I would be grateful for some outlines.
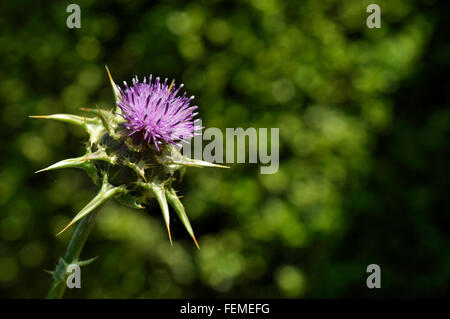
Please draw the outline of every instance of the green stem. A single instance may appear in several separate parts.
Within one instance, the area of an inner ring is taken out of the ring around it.
[[[57,299],[62,298],[66,287],[66,271],[67,265],[78,262],[79,257],[86,241],[93,227],[94,221],[99,210],[94,210],[93,212],[80,220],[72,237],[67,248],[62,261],[60,261],[53,275],[53,281],[47,296],[46,299]]]

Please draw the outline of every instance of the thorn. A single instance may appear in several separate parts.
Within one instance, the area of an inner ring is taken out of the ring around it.
[[[58,236],[61,234],[70,227],[73,223],[69,223],[67,226],[58,233],[55,235]]]
[[[172,241],[170,229],[169,225],[166,225],[167,227],[168,234],[171,246],[173,247],[173,242]]]
[[[113,85],[114,82],[112,78],[109,70],[107,66],[105,65],[106,70],[110,81]]]
[[[127,166],[131,168],[134,171],[139,174],[139,176],[143,178],[146,183],[147,181],[147,180],[145,176],[145,170],[142,172],[137,163],[133,163],[128,161],[128,162]]]
[[[53,276],[53,271],[47,270],[48,269],[43,269],[44,272],[49,274]]]
[[[139,169],[138,171],[140,175],[144,180],[146,183],[147,181],[147,180],[145,176],[145,171],[143,172],[142,173]]]
[[[194,235],[192,235],[192,239],[193,239],[198,250],[200,250],[200,248]]]
[[[40,118],[44,119],[48,119],[50,117],[48,116],[34,116],[30,115],[29,118],[35,118],[42,119]]]

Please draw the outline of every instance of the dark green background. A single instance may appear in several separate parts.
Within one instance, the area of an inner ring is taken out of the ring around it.
[[[82,130],[63,123],[31,119],[27,116],[60,113],[80,114],[79,107],[112,107],[113,98],[103,65],[107,64],[117,82],[151,74],[183,81],[189,94],[193,94],[205,127],[280,127],[280,170],[274,175],[259,175],[259,164],[233,164],[231,169],[189,169],[179,189],[202,250],[197,250],[177,218],[172,219],[174,246],[170,246],[157,203],[140,212],[111,203],[104,206],[81,257],[99,257],[94,263],[82,269],[82,288],[66,291],[66,297],[124,298],[221,297],[442,297],[450,293],[449,204],[449,80],[448,3],[429,0],[375,1],[381,6],[382,29],[366,28],[366,6],[374,1],[347,0],[299,1],[265,0],[231,1],[210,0],[188,1],[77,1],[81,8],[81,29],[66,28],[66,1],[2,1],[0,8],[0,235],[0,296],[44,298],[51,279],[43,270],[52,269],[64,251],[73,229],[58,237],[54,236],[95,194],[95,188],[83,171],[73,169],[34,174],[37,170],[63,159],[82,155],[84,137]],[[382,272],[382,288],[374,291],[365,287],[367,264],[380,264]]]

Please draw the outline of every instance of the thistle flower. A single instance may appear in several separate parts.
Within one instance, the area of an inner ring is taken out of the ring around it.
[[[124,90],[116,85],[107,69],[116,104],[111,110],[82,108],[83,111],[93,114],[89,117],[66,114],[57,114],[45,116],[31,116],[35,118],[53,119],[77,125],[85,130],[89,135],[89,141],[86,145],[86,153],[81,156],[60,161],[38,172],[71,167],[83,169],[100,188],[97,194],[72,220],[60,233],[64,231],[76,222],[80,221],[65,254],[52,274],[54,281],[48,297],[61,297],[64,291],[67,265],[72,263],[87,264],[77,260],[90,230],[97,206],[112,198],[127,206],[140,209],[144,208],[143,203],[150,204],[154,197],[161,209],[171,244],[169,204],[178,216],[198,248],[199,247],[185,210],[173,186],[177,177],[181,179],[186,167],[226,167],[183,156],[176,145],[180,141],[188,141],[202,128],[198,126],[195,119],[197,106],[190,106],[193,97],[177,96],[183,85],[172,91],[173,83],[167,86],[167,78],[162,84],[159,77],[152,83],[152,77],[140,83],[135,76],[132,87],[125,84]]]
[[[158,151],[160,150],[159,145],[165,143],[177,145],[176,141],[188,141],[194,136],[194,132],[202,128],[194,125],[198,120],[193,119],[198,113],[194,111],[199,107],[195,106],[190,106],[190,102],[194,99],[194,96],[187,97],[186,92],[181,96],[176,96],[184,84],[173,90],[172,89],[174,82],[169,86],[167,77],[162,84],[158,76],[153,84],[151,74],[147,82],[145,76],[143,82],[139,82],[137,75],[132,81],[133,85],[130,87],[124,81],[125,89],[123,90],[119,87],[122,98],[117,103],[123,113],[121,116],[128,121],[125,125],[129,132],[128,136],[135,135],[149,143],[153,142]]]

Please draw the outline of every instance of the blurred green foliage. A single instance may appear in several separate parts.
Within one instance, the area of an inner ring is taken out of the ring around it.
[[[202,250],[197,250],[175,215],[172,221],[175,246],[170,247],[157,203],[144,211],[131,210],[112,202],[104,206],[81,257],[100,257],[82,270],[82,289],[67,290],[66,297],[156,298],[165,297],[424,297],[448,295],[450,286],[448,137],[450,127],[448,84],[449,54],[444,15],[449,5],[432,6],[435,1],[377,1],[382,11],[382,29],[366,28],[366,6],[373,1],[308,0],[304,1],[260,0],[233,1],[215,0],[181,1],[75,1],[81,8],[81,29],[66,28],[68,1],[15,1],[0,4],[0,103],[1,107],[0,212],[0,292],[3,297],[44,297],[51,281],[43,269],[52,269],[64,251],[73,230],[55,238],[55,234],[94,196],[96,190],[81,170],[63,170],[34,175],[33,172],[62,159],[82,155],[84,136],[80,129],[61,123],[28,119],[28,115],[60,113],[80,113],[79,107],[112,107],[113,98],[103,65],[108,65],[117,83],[151,74],[183,81],[189,94],[193,94],[205,127],[280,127],[280,170],[274,175],[260,175],[258,165],[233,164],[231,170],[190,169],[179,188]],[[382,268],[382,290],[366,289],[366,267],[375,262]]]

